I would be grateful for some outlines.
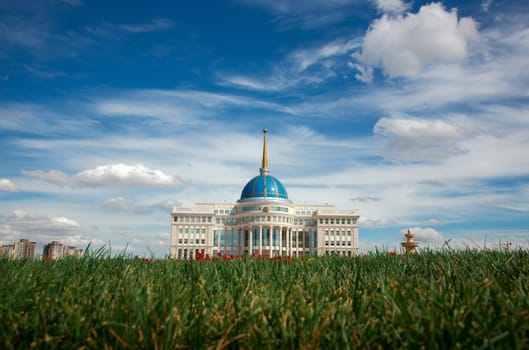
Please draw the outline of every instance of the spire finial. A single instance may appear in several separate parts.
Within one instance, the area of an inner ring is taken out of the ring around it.
[[[262,166],[260,170],[261,175],[268,175],[269,173],[268,162],[267,155],[267,151],[266,136],[267,130],[265,127],[263,130],[263,149],[262,162]]]

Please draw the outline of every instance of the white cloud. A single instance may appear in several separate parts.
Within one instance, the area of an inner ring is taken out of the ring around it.
[[[56,170],[52,170],[47,172],[41,170],[27,171],[22,172],[24,175],[45,180],[46,181],[61,186],[68,185],[74,187],[104,187],[113,186],[128,187],[151,186],[171,186],[184,183],[180,178],[166,175],[162,171],[150,169],[141,164],[132,165],[120,164],[107,165],[99,166],[93,169],[84,170],[72,176]]]
[[[11,180],[3,178],[0,178],[0,191],[9,192],[14,192],[18,191],[17,187],[16,186]]]
[[[378,9],[383,12],[385,13],[394,14],[398,14],[402,13],[408,9],[409,5],[405,3],[401,0],[375,0]]]
[[[105,165],[92,169],[85,170],[75,175],[75,181],[78,185],[90,187],[109,186],[159,186],[169,186],[179,182],[179,179],[166,175],[159,170],[153,170],[148,168],[141,164],[137,164],[133,166],[122,164],[115,164],[113,165]]]
[[[410,118],[381,118],[374,127],[374,133],[384,137],[386,142],[385,155],[391,158],[413,160],[427,160],[444,158],[460,154],[467,151],[458,143],[467,139],[471,135],[467,135],[462,128],[450,122],[439,119],[430,120],[426,119]]]
[[[421,7],[418,13],[408,13],[404,16],[392,17],[385,14],[379,19],[374,21],[364,38],[361,53],[353,55],[363,64],[374,67],[381,66],[389,77],[417,77],[428,64],[466,59],[468,52],[468,42],[479,37],[476,21],[469,17],[458,18],[456,10],[447,11],[441,3],[432,3]]]

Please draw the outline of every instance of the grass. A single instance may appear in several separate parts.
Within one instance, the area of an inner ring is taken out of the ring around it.
[[[519,349],[529,347],[529,252],[469,251],[448,253],[430,252],[405,258],[376,254],[352,259],[333,257],[285,261],[255,259],[203,261],[199,262],[162,260],[148,263],[139,259],[92,257],[54,261],[0,261],[0,343],[4,349],[65,349],[144,348],[153,349],[292,348],[416,348],[439,349],[468,348],[500,348]]]

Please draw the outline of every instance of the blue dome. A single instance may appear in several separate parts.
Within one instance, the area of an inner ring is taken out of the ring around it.
[[[270,175],[260,175],[255,177],[248,182],[243,189],[241,194],[240,201],[254,199],[281,199],[288,200],[288,195],[286,190],[279,180],[274,177]]]

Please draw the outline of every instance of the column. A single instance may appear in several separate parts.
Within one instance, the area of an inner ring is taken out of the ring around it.
[[[291,229],[290,227],[287,227],[286,232],[286,256],[291,256],[290,249],[291,231],[290,233]]]
[[[249,253],[250,257],[252,255],[253,247],[253,229],[251,226],[249,229]]]
[[[272,251],[273,235],[273,226],[269,226],[269,258],[272,258]]]
[[[279,256],[281,257],[283,255],[282,252],[282,235],[283,227],[281,227],[283,226],[279,227],[279,237],[278,235],[279,241]]]
[[[295,240],[294,246],[296,249],[295,254],[297,259],[298,256],[299,258],[298,245],[299,245],[298,242],[299,242],[298,235],[298,230],[296,229],[294,229],[294,242]]]
[[[302,242],[303,250],[302,248],[303,254],[303,256],[306,256],[308,246],[307,245],[307,239],[308,237],[306,229],[303,229],[302,234]]]
[[[239,228],[236,229],[237,233],[237,238],[238,236],[237,243],[238,241],[237,249],[237,253],[240,257],[241,253],[241,233]]]
[[[260,257],[262,254],[262,250],[263,234],[263,229],[262,225],[259,225],[259,249],[258,253]]]

